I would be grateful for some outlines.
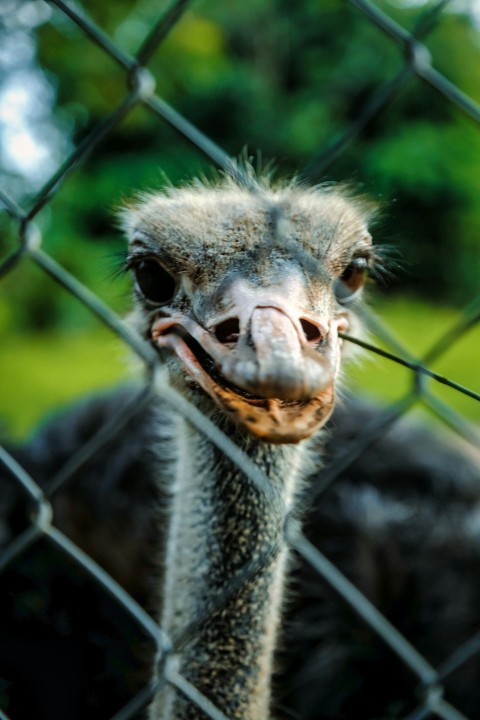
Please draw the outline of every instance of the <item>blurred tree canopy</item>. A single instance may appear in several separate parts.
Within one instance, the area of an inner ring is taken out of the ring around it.
[[[157,93],[233,156],[245,149],[255,157],[260,150],[263,164],[274,158],[279,175],[297,173],[325,148],[360,114],[366,102],[405,66],[402,50],[345,0],[230,0],[197,0],[190,7],[148,64],[157,82]],[[398,271],[389,291],[405,289],[442,302],[466,302],[478,291],[480,220],[480,128],[441,96],[413,76],[392,101],[332,163],[321,180],[349,180],[383,205],[378,241],[398,246],[406,272]],[[115,229],[114,208],[138,190],[161,187],[167,177],[176,184],[202,172],[211,175],[210,164],[197,150],[146,109],[136,107],[67,180],[38,218],[47,251],[118,309],[123,309],[124,285],[111,283],[111,257],[124,246]],[[33,22],[23,19],[18,26],[31,38],[34,52],[22,60],[27,71],[42,76],[52,96],[49,122],[57,135],[49,156],[58,165],[89,132],[115,108],[125,94],[125,74],[63,14],[46,6]],[[447,6],[425,39],[436,68],[478,102],[480,98],[480,33],[470,16]],[[86,13],[123,49],[134,54],[166,6],[156,0],[82,0]],[[69,303],[64,306],[61,294],[49,291],[48,280],[33,268],[19,279],[14,273],[4,281],[2,291],[11,300],[21,296],[24,307],[15,320],[15,326],[84,322]],[[432,6],[381,0],[377,4],[410,32]],[[2,173],[20,203],[27,203],[41,182],[10,165]],[[17,67],[14,50],[0,83],[0,118],[2,84]],[[9,222],[0,220],[4,248],[9,246]],[[12,31],[13,15],[0,29],[0,43]],[[33,131],[40,118],[32,111],[29,123]]]

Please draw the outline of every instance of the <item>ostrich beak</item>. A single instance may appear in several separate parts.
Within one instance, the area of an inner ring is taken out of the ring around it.
[[[152,338],[156,346],[173,350],[180,360],[189,378],[200,385],[235,423],[247,429],[251,434],[271,443],[294,443],[311,436],[326,422],[334,406],[335,387],[340,357],[339,329],[345,329],[345,318],[332,320],[327,324],[317,323],[318,331],[314,341],[308,340],[297,317],[277,303],[264,304],[242,309],[240,321],[241,330],[235,342],[220,342],[213,331],[208,331],[191,319],[179,314],[157,319],[152,328]],[[310,320],[309,327],[315,327]]]
[[[335,349],[338,339],[333,326],[328,333],[324,331],[319,336],[318,345],[323,344],[321,352],[312,348],[305,342],[294,321],[280,307],[255,307],[252,313],[248,332],[242,334],[236,345],[222,360],[219,371],[234,384],[250,393],[267,398],[274,398],[285,401],[305,401],[315,397],[331,385],[337,372],[337,362],[335,356]]]

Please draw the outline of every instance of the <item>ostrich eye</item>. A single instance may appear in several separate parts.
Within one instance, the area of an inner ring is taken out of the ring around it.
[[[336,281],[334,287],[337,299],[340,303],[351,300],[364,285],[368,269],[368,259],[364,257],[360,256],[353,259],[345,269],[341,276]]]
[[[133,265],[133,271],[137,288],[146,299],[158,305],[166,304],[172,300],[176,291],[176,282],[173,276],[169,273],[154,259],[148,258],[140,260]]]

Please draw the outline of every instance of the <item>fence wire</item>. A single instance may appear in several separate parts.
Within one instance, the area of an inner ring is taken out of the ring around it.
[[[157,682],[169,683],[213,720],[229,719],[179,673],[175,655],[208,618],[200,615],[174,643],[140,605],[90,557],[53,524],[52,497],[145,406],[154,392],[204,434],[239,468],[253,486],[285,517],[285,540],[393,651],[416,677],[421,688],[417,707],[407,720],[418,720],[432,716],[449,720],[465,718],[460,711],[448,703],[442,694],[445,680],[480,650],[480,632],[456,648],[440,666],[434,667],[420,653],[340,570],[306,539],[297,520],[287,515],[273,487],[259,468],[201,412],[169,386],[161,361],[104,303],[41,248],[42,239],[34,219],[92,151],[135,107],[144,106],[160,120],[169,124],[216,165],[250,188],[250,179],[240,166],[209,138],[155,93],[155,79],[145,65],[189,6],[188,0],[177,0],[149,32],[135,56],[128,55],[89,18],[80,6],[57,0],[47,0],[124,71],[128,89],[119,104],[88,134],[25,208],[8,195],[8,188],[0,188],[0,204],[18,224],[18,245],[0,265],[0,277],[5,276],[29,258],[128,345],[146,367],[146,385],[122,412],[110,420],[42,488],[4,447],[0,449],[0,460],[31,505],[30,523],[0,553],[0,572],[20,559],[30,547],[43,538],[80,566],[100,589],[115,600],[151,640],[161,661],[162,675]],[[479,402],[479,393],[433,371],[431,366],[480,321],[480,295],[459,313],[457,321],[436,341],[422,358],[413,357],[379,320],[365,311],[365,322],[387,350],[346,335],[345,339],[406,368],[411,372],[411,390],[400,400],[383,410],[361,433],[336,463],[324,472],[314,490],[317,498],[373,443],[413,407],[420,402],[469,442],[478,444],[477,430],[432,393],[426,380],[445,385]],[[370,121],[388,107],[412,76],[434,88],[446,101],[455,105],[480,127],[480,107],[433,67],[430,53],[422,41],[438,23],[449,0],[443,0],[423,13],[411,34],[369,0],[348,0],[352,12],[359,12],[404,51],[404,64],[399,73],[367,99],[354,121],[315,156],[304,169],[302,176],[315,181],[363,130]],[[214,601],[209,613],[222,606],[275,555],[279,548],[271,546],[257,562],[248,562]],[[156,689],[153,683],[146,686],[116,713],[113,720],[129,720],[148,704]],[[8,720],[7,714],[0,709],[0,718]]]

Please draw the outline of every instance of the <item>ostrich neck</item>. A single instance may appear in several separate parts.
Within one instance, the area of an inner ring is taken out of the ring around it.
[[[162,596],[161,626],[176,643],[189,624],[205,617],[187,642],[179,644],[178,659],[180,673],[230,718],[241,720],[266,720],[269,716],[270,681],[287,561],[287,549],[283,540],[284,518],[238,469],[209,442],[182,420],[177,418],[177,450]],[[291,507],[301,471],[303,449],[298,446],[274,446],[248,440],[248,448],[238,434],[233,436],[275,485],[286,509]],[[203,720],[205,714],[167,684],[155,697],[150,716],[151,720]],[[252,579],[245,582],[219,607],[215,603],[246,563],[259,560],[259,566]],[[276,550],[262,563],[265,553],[274,546]]]

